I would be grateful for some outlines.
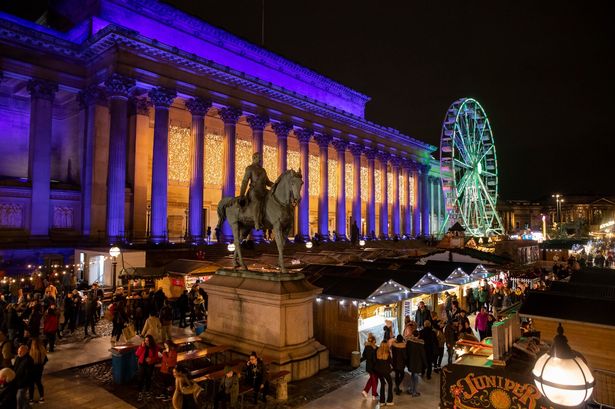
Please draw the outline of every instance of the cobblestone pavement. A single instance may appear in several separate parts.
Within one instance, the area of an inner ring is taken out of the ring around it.
[[[56,339],[56,345],[70,344],[84,341],[86,339],[83,326],[80,326],[71,333],[67,328],[64,332],[61,339],[59,338]],[[95,327],[96,331],[96,336],[99,337],[103,336],[110,337],[112,330],[112,325],[110,321],[104,319],[100,319],[97,323]],[[89,330],[89,337],[95,337]]]
[[[330,368],[322,371],[314,377],[305,380],[289,383],[288,388],[288,402],[278,402],[270,396],[267,403],[260,402],[255,406],[247,398],[244,404],[246,408],[260,408],[285,409],[296,408],[336,390],[365,373],[363,367],[352,369],[345,363],[337,361],[331,361]],[[137,378],[127,385],[117,385],[113,382],[111,360],[69,369],[59,372],[53,375],[68,381],[78,381],[82,383],[88,383],[100,387],[133,406],[137,408],[167,409],[171,407],[170,403],[154,398],[164,391],[163,379],[156,375],[152,388],[152,397],[139,402],[137,400],[139,384]]]

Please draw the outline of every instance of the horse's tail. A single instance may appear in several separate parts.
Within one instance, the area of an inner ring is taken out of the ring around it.
[[[217,209],[218,221],[217,228],[221,229],[223,222],[227,219],[226,214],[226,208],[230,206],[232,203],[234,198],[228,197],[224,197],[219,201]]]

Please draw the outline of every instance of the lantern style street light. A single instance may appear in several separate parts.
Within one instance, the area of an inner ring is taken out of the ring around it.
[[[234,252],[235,250],[235,244],[233,243],[231,243],[227,245],[227,250],[230,252]]]
[[[311,249],[313,247],[313,243],[311,241],[307,241],[305,244],[305,246],[307,249]]]
[[[364,239],[360,239],[362,240],[359,240],[359,246],[363,247],[363,245],[364,247],[366,243]]]
[[[538,359],[532,371],[535,383],[540,392],[551,402],[562,407],[573,408],[581,407],[591,396],[595,382],[594,378],[582,355],[572,350],[568,344],[567,338],[563,335],[564,331],[561,322],[557,329],[557,334],[554,339],[550,350]]]
[[[110,248],[109,253],[112,259],[112,284],[113,292],[115,292],[116,286],[116,274],[117,262],[117,258],[121,253],[120,247],[114,246]]]

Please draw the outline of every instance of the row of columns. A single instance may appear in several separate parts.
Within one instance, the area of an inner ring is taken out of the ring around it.
[[[379,151],[332,137],[324,133],[314,133],[310,128],[296,128],[294,133],[299,142],[300,164],[304,181],[298,215],[298,232],[305,238],[309,238],[309,143],[313,139],[319,147],[320,173],[320,189],[318,201],[318,232],[326,237],[328,233],[328,158],[330,144],[336,150],[338,162],[337,174],[336,229],[339,236],[346,237],[345,156],[348,149],[353,157],[353,186],[352,219],[360,226],[362,219],[361,192],[361,156],[366,155],[368,167],[368,196],[366,218],[367,235],[375,235],[376,228],[375,174],[377,158],[382,176],[380,214],[380,235],[389,236],[388,193],[387,189],[388,167],[390,162],[394,180],[391,221],[391,235],[426,235],[431,232],[429,224],[434,200],[427,168],[422,165]],[[128,101],[136,86],[134,79],[113,73],[104,83],[109,103],[110,128],[107,191],[107,236],[110,242],[118,242],[124,239],[126,174],[127,167]],[[47,236],[49,231],[51,117],[54,97],[59,87],[56,83],[43,80],[30,80],[27,85],[31,95],[29,174],[32,184],[31,236]],[[166,241],[169,116],[169,108],[177,96],[174,90],[158,87],[150,90],[148,95],[155,109],[151,191],[151,240],[156,243]],[[202,230],[204,141],[205,135],[204,119],[212,103],[204,98],[193,98],[186,101],[185,105],[192,115],[190,147],[191,174],[189,193],[189,235],[193,241],[201,241],[204,235]],[[92,171],[95,131],[94,123],[95,104],[101,97],[101,90],[94,85],[79,93],[80,106],[85,110],[84,159],[82,170],[82,227],[84,235],[89,235],[91,223]],[[224,148],[223,196],[235,196],[235,170],[236,125],[243,112],[234,106],[217,109],[224,124],[223,142]],[[289,122],[272,123],[272,128],[277,137],[278,157],[278,169],[280,173],[287,170],[287,139],[294,126]],[[253,152],[263,152],[263,132],[270,119],[257,115],[248,115],[247,121],[252,130]],[[397,180],[401,171],[403,176],[406,202],[401,204]],[[410,191],[415,193],[414,203],[419,205],[411,208]],[[436,201],[440,210],[441,197],[439,188]],[[228,239],[231,233],[228,229],[222,233]],[[411,190],[410,179],[416,184]]]

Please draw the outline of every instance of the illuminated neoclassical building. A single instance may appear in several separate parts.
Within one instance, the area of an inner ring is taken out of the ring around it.
[[[351,220],[357,220],[364,234],[386,235],[422,235],[436,233],[444,214],[438,167],[432,157],[435,147],[364,119],[364,110],[368,97],[156,0],[95,0],[84,2],[65,1],[55,13],[62,15],[63,31],[0,12],[0,113],[2,117],[0,124],[0,236],[5,238],[106,237],[109,242],[146,238],[158,243],[185,235],[195,242],[202,241],[206,227],[217,224],[216,205],[222,196],[236,195],[253,151],[263,151],[265,167],[272,181],[287,168],[301,169],[304,177],[303,199],[297,213],[296,233],[306,236],[333,231],[348,237]]]

